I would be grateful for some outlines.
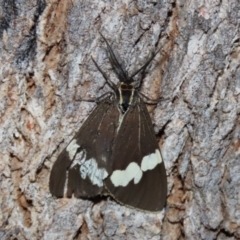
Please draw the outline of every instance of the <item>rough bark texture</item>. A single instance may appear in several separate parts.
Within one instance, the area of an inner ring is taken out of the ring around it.
[[[0,124],[0,207],[0,239],[181,239],[240,239],[240,107],[239,103],[240,93],[240,0],[222,0],[206,1],[200,0],[122,1],[30,0],[0,0],[0,74],[1,78],[0,109],[1,113]],[[145,213],[126,208],[109,199],[94,203],[88,200],[76,199],[54,199],[48,191],[48,182],[50,170],[53,163],[93,108],[95,104],[77,101],[80,97],[89,98],[99,96],[110,89],[103,78],[91,61],[91,54],[103,69],[114,79],[99,32],[102,32],[112,45],[127,69],[132,72],[141,66],[154,50],[161,48],[161,52],[150,67],[144,80],[143,92],[151,98],[164,98],[157,106],[149,109],[151,114],[167,170],[169,194],[166,208],[159,214]]]

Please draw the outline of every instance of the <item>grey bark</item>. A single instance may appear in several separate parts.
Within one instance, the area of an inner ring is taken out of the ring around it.
[[[0,1],[0,92],[0,191],[0,239],[181,239],[240,239],[240,108],[239,104],[240,92],[240,4],[239,0],[209,1],[196,0],[160,1],[85,1],[63,0],[48,1],[40,0],[25,1],[21,0]],[[91,55],[115,82],[115,77],[112,73],[99,32],[104,34],[127,69],[132,72],[141,66],[154,50],[162,49],[149,69],[144,80],[143,92],[151,98],[157,98],[161,96],[163,100],[155,107],[149,108],[167,170],[169,193],[166,208],[158,214],[145,213],[124,207],[109,199],[94,203],[89,200],[75,199],[54,199],[48,191],[48,180],[51,167],[61,151],[66,145],[94,107],[94,103],[78,102],[79,98],[94,98],[110,90],[105,81],[91,61]]]

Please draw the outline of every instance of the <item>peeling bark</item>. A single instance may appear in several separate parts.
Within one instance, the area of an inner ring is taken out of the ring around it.
[[[0,74],[1,78],[0,113],[0,190],[0,239],[159,239],[240,239],[240,102],[240,4],[239,0],[219,1],[181,1],[112,1],[36,0],[28,1],[12,0],[6,1],[0,0]],[[115,80],[106,55],[104,43],[98,32],[102,32],[109,41],[117,54],[130,73],[139,68],[156,48],[162,50],[147,72],[142,90],[148,97],[164,99],[155,107],[149,108],[158,138],[164,161],[167,169],[169,194],[166,208],[158,214],[144,213],[121,206],[110,199],[101,199],[96,202],[80,199],[54,199],[48,191],[48,182],[50,170],[53,163],[94,107],[93,103],[79,102],[78,98],[92,98],[100,96],[110,90],[105,81],[90,59],[92,55],[101,67]]]

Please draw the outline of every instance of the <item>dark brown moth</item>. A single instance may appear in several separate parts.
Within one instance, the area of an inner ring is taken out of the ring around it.
[[[110,195],[118,202],[124,205],[141,210],[154,212],[161,210],[165,205],[167,193],[167,181],[165,168],[155,136],[153,129],[151,120],[143,99],[144,95],[140,93],[141,81],[134,80],[134,76],[145,70],[156,54],[152,55],[145,65],[129,77],[127,73],[118,62],[111,48],[106,39],[102,36],[106,43],[110,62],[114,71],[119,78],[119,82],[117,85],[110,81],[107,76],[100,68],[94,60],[93,61],[96,66],[113,90],[113,92],[106,94],[98,104],[72,140],[59,156],[52,168],[49,187],[52,194],[57,197],[63,197],[65,189],[68,197],[72,196],[86,198],[93,198],[100,195]]]

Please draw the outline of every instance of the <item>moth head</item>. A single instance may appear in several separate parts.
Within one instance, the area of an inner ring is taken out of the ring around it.
[[[118,87],[122,90],[120,91],[133,91],[134,89],[134,85],[131,81],[130,83],[126,82],[120,82],[120,86]]]

